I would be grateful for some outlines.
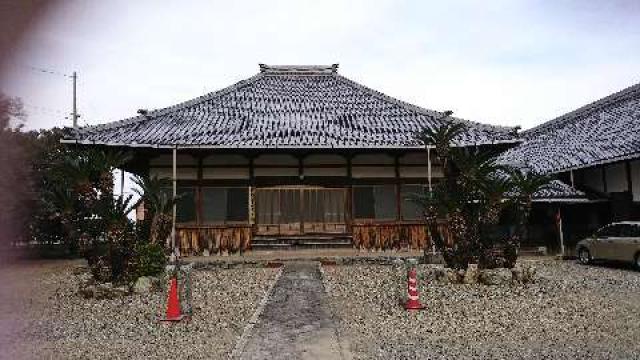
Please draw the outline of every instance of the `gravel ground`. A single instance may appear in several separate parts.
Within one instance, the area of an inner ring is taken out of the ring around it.
[[[325,266],[325,284],[329,290],[331,307],[338,320],[338,330],[343,342],[349,342],[354,359],[490,359],[640,359],[640,273],[629,269],[600,266],[583,266],[567,261],[550,261],[530,262],[537,267],[540,279],[534,284],[498,286],[474,285],[438,285],[420,280],[421,300],[429,308],[421,312],[407,312],[400,306],[406,287],[404,268],[385,266]],[[418,274],[424,277],[435,265],[419,265]]]
[[[217,359],[227,357],[232,350],[245,325],[276,275],[278,269],[256,268],[242,268],[195,271],[193,275],[193,293],[194,315],[191,321],[174,324],[158,323],[157,318],[163,311],[166,295],[160,292],[143,295],[136,295],[114,300],[86,300],[76,295],[78,276],[72,275],[74,266],[50,266],[44,265],[37,270],[25,266],[4,271],[3,278],[25,278],[32,286],[23,286],[23,292],[12,296],[2,296],[6,299],[12,297],[12,301],[7,301],[4,310],[11,305],[16,317],[6,313],[0,317],[1,324],[11,325],[14,345],[2,352],[0,358],[15,358],[24,357],[62,359],[87,359],[162,358]]]

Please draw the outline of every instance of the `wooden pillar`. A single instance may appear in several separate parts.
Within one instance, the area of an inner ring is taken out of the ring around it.
[[[394,168],[396,188],[396,210],[397,214],[396,219],[398,221],[402,219],[401,212],[401,186],[400,182],[399,161],[399,157],[397,154],[394,158]]]
[[[572,187],[575,188],[574,174],[572,169],[571,171],[570,169],[570,174],[569,172],[570,178],[570,182]]]
[[[120,183],[120,195],[124,200],[124,189],[125,177],[125,173],[124,169],[120,169],[120,176],[121,174]]]
[[[347,177],[347,184],[346,205],[345,214],[347,218],[346,220],[347,224],[347,232],[353,232],[353,226],[352,228],[353,220],[353,193],[352,170],[352,154],[346,155]]]
[[[565,254],[564,240],[562,219],[561,208],[562,207],[558,206],[556,218],[558,229],[559,234],[560,250],[560,255],[564,256]]]
[[[199,226],[203,221],[203,212],[202,214],[203,206],[202,196],[203,164],[203,157],[198,155],[197,162],[198,166],[197,173],[197,180],[196,193],[195,191],[196,197],[196,222]]]
[[[255,156],[251,155],[248,157],[249,161],[249,182],[248,197],[249,195],[248,204],[249,217],[248,221],[251,228],[252,237],[256,230],[255,224],[256,222],[255,194],[255,182],[254,161],[254,157]]]
[[[431,155],[430,146],[427,145],[427,161],[428,171],[427,169],[428,175],[428,188],[430,194],[432,191],[432,174]]]
[[[176,221],[177,207],[174,201],[172,216],[172,226],[170,244],[172,251],[172,256],[176,256],[178,254],[178,250],[176,244]],[[173,198],[177,197],[177,148],[178,147],[174,146],[172,156],[172,190]]]

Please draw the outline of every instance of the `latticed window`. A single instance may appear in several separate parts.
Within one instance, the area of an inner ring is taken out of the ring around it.
[[[353,210],[354,218],[359,219],[394,220],[397,219],[397,206],[396,185],[373,185],[371,186],[353,186]]]
[[[197,218],[196,203],[196,189],[193,187],[186,187],[178,186],[176,190],[179,197],[178,201],[176,203],[176,223],[189,223],[196,222]],[[169,193],[171,193],[171,189],[168,189]]]
[[[202,209],[202,221],[206,223],[248,222],[248,187],[205,187],[201,189]]]

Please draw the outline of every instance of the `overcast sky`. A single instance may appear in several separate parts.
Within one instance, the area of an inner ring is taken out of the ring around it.
[[[23,98],[30,128],[70,125],[72,121],[63,119],[71,109],[71,80],[61,74],[79,73],[78,100],[82,124],[96,124],[133,116],[139,108],[162,108],[224,87],[258,73],[258,63],[277,64],[339,64],[341,74],[389,95],[434,110],[452,109],[457,116],[481,122],[529,128],[640,81],[640,1],[513,1],[332,1],[144,1],[66,1],[29,35],[13,64],[4,71],[11,76],[0,91]],[[41,72],[35,69],[53,70],[55,74]]]

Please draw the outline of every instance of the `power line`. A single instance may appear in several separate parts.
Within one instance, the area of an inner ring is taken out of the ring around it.
[[[57,71],[44,68],[37,67],[29,65],[23,65],[22,67],[26,68],[35,72],[44,73],[48,74],[61,76],[69,78],[71,78],[74,76]]]

